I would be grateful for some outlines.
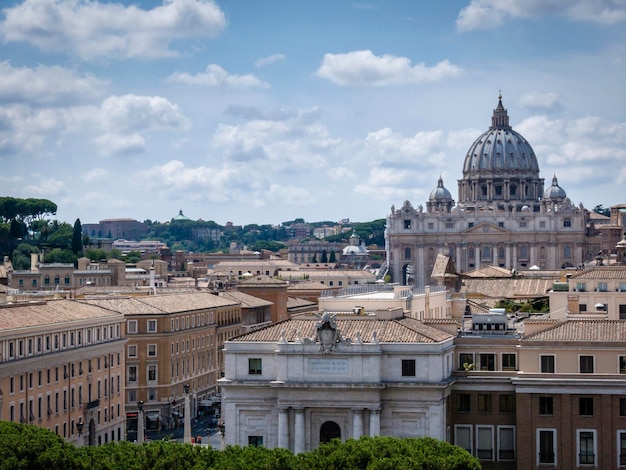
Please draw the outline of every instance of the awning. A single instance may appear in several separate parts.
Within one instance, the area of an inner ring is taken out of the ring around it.
[[[158,411],[156,412],[146,412],[146,418],[150,420],[161,420],[161,417],[159,412]]]
[[[207,400],[200,400],[199,402],[199,406],[206,407],[210,407],[211,405],[211,401]]]

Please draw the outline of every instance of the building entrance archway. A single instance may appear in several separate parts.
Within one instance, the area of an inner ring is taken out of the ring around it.
[[[320,430],[320,444],[328,442],[332,439],[336,438],[341,439],[341,431],[340,427],[336,422],[332,421],[326,421],[321,425]]]

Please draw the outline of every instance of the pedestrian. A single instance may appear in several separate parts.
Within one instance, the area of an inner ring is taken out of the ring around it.
[[[192,435],[191,440],[191,444],[195,444],[195,439]]]
[[[196,442],[199,444],[203,443],[202,442],[202,437],[199,435],[198,437],[197,435]]]

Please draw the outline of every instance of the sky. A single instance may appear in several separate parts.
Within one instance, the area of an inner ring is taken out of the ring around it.
[[[276,224],[302,217],[307,221],[369,221],[386,217],[392,205],[399,206],[406,200],[424,206],[440,175],[455,199],[465,154],[475,139],[488,128],[501,92],[513,128],[524,136],[535,150],[547,189],[554,174],[573,202],[589,208],[626,203],[626,3],[622,0],[356,0],[220,0],[2,0],[0,14],[0,196],[47,198],[58,204],[57,219],[69,222],[95,223],[102,219],[123,217],[164,222],[182,212],[190,218],[237,224]]]

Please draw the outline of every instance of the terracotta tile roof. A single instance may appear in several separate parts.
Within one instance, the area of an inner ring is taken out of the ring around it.
[[[350,338],[354,340],[358,331],[363,343],[370,343],[375,330],[378,342],[385,343],[434,343],[453,338],[453,336],[410,318],[404,318],[399,320],[351,319],[336,319],[337,324],[342,336]],[[278,342],[281,338],[283,330],[286,340],[290,342],[296,341],[298,330],[303,338],[315,336],[315,329],[316,319],[290,319],[253,332],[247,333],[231,340],[237,342]]]
[[[253,308],[273,305],[273,302],[263,299],[235,290],[220,292],[219,297],[241,303],[242,308]]]
[[[297,290],[326,290],[330,287],[318,281],[312,281],[308,280],[310,281],[294,282],[288,287],[288,291]]]
[[[608,267],[597,267],[587,268],[584,270],[572,275],[570,279],[583,280],[589,279],[592,280],[626,280],[626,266],[614,266]]]
[[[222,298],[210,293],[185,293],[181,294],[162,295],[130,298],[96,299],[80,300],[82,303],[99,306],[117,312],[129,315],[146,314],[165,314],[176,313],[221,307],[232,305],[239,305],[237,301]]]
[[[0,307],[0,331],[21,328],[25,328],[59,323],[102,318],[103,319],[121,316],[119,314],[99,307],[94,305],[86,305],[78,301],[62,299],[43,302],[36,302],[20,304],[13,304]]]
[[[476,278],[489,278],[493,277],[502,278],[511,278],[512,276],[511,271],[507,269],[495,266],[486,266],[486,267],[469,272],[465,274],[467,277]]]
[[[282,280],[278,279],[265,275],[253,275],[255,276],[243,281],[239,284],[246,287],[255,286],[279,286],[283,285],[287,286],[287,282]]]
[[[290,309],[301,307],[309,306],[313,306],[317,305],[317,303],[313,301],[306,299],[295,297],[288,297],[287,302],[287,308]]]
[[[521,341],[570,342],[568,341],[593,342],[626,342],[626,320],[608,320],[587,319],[583,320],[569,320],[561,322],[553,326],[536,333],[531,334],[522,338]]]

